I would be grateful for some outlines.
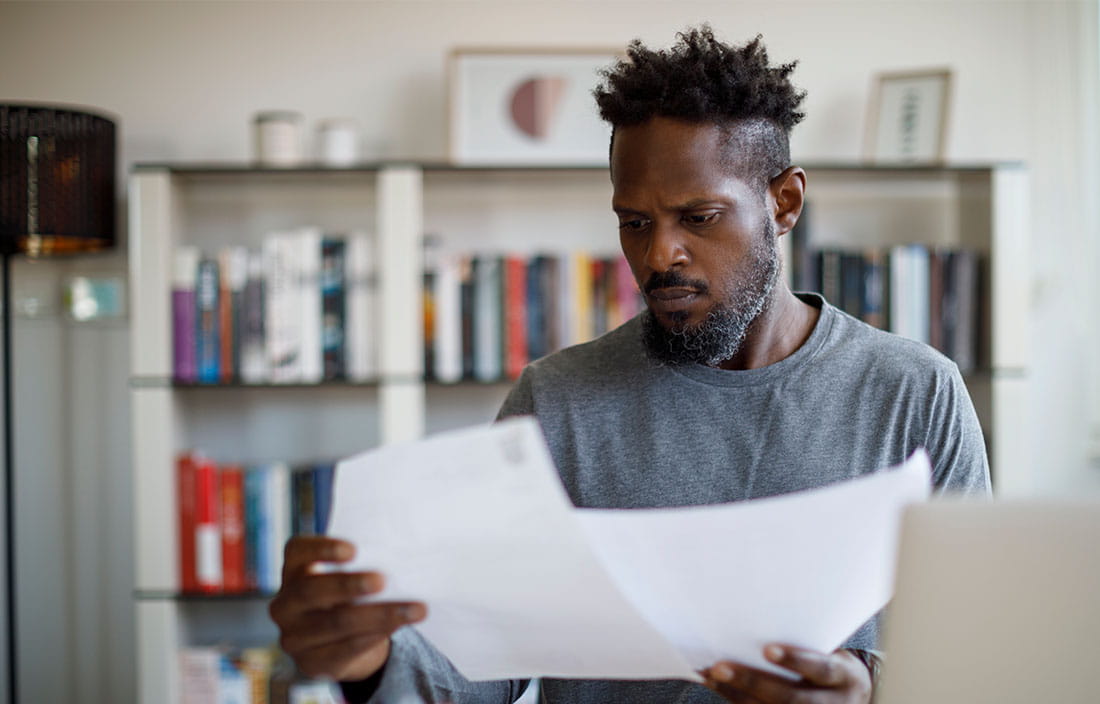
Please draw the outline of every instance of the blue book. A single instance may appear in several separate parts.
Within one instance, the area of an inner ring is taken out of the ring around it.
[[[219,310],[220,280],[218,262],[214,259],[203,257],[198,264],[196,288],[196,333],[198,382],[212,384],[219,382],[220,367]]]
[[[321,535],[326,534],[328,521],[331,512],[332,500],[332,491],[335,465],[329,463],[316,465],[313,470],[314,480],[314,516],[316,523],[315,530],[316,534]]]
[[[245,567],[246,583],[253,588],[259,589],[261,570],[264,565],[264,557],[267,553],[264,538],[267,532],[264,528],[266,500],[264,494],[264,482],[263,469],[259,467],[251,467],[244,473],[245,533]]]

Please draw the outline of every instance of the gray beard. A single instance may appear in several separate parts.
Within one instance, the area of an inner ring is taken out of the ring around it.
[[[694,326],[674,325],[670,330],[661,324],[652,310],[647,308],[642,315],[642,334],[647,352],[651,358],[661,363],[671,365],[702,364],[713,368],[734,357],[740,350],[750,327],[767,308],[780,271],[779,257],[776,241],[770,221],[754,250],[754,262],[745,279],[736,283],[732,291],[710,309],[702,322]]]

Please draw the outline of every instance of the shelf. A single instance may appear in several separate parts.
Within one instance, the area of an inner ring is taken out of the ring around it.
[[[261,592],[221,593],[198,593],[152,590],[135,590],[134,595],[138,601],[170,601],[188,603],[250,602],[257,601],[267,601],[274,597],[275,593]]]
[[[389,375],[370,380],[360,381],[334,380],[311,383],[275,383],[271,382],[257,383],[234,382],[224,383],[201,383],[183,382],[165,377],[144,376],[132,377],[129,382],[130,389],[216,390],[235,389],[269,389],[274,390],[297,389],[376,389],[383,385],[422,384],[429,388],[483,388],[515,384],[515,379],[503,379],[488,381],[465,379],[455,382],[446,382],[406,375]]]

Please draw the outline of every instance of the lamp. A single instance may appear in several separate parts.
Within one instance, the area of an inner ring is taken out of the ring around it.
[[[0,103],[0,259],[2,263],[2,316],[5,566],[8,638],[9,704],[18,704],[16,643],[14,497],[11,336],[11,308],[10,261],[19,254],[37,257],[98,251],[113,246],[115,239],[116,138],[114,122],[102,116],[65,108]]]

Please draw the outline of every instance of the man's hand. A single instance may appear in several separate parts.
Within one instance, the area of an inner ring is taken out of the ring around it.
[[[286,545],[281,588],[270,604],[269,613],[280,630],[280,646],[291,656],[303,673],[311,677],[323,676],[346,681],[365,679],[379,671],[388,659],[391,634],[401,626],[422,620],[427,615],[424,604],[416,602],[355,604],[358,598],[381,591],[384,584],[383,576],[376,572],[344,573],[321,573],[316,564],[346,562],[354,556],[354,548],[350,543],[321,536],[300,536],[291,539]]]
[[[719,662],[703,672],[707,685],[732,702],[751,704],[866,704],[871,701],[872,687],[871,677],[866,665],[851,653],[842,649],[830,654],[782,645],[768,645],[763,653],[768,660],[801,676],[800,680],[791,680],[737,663]]]

